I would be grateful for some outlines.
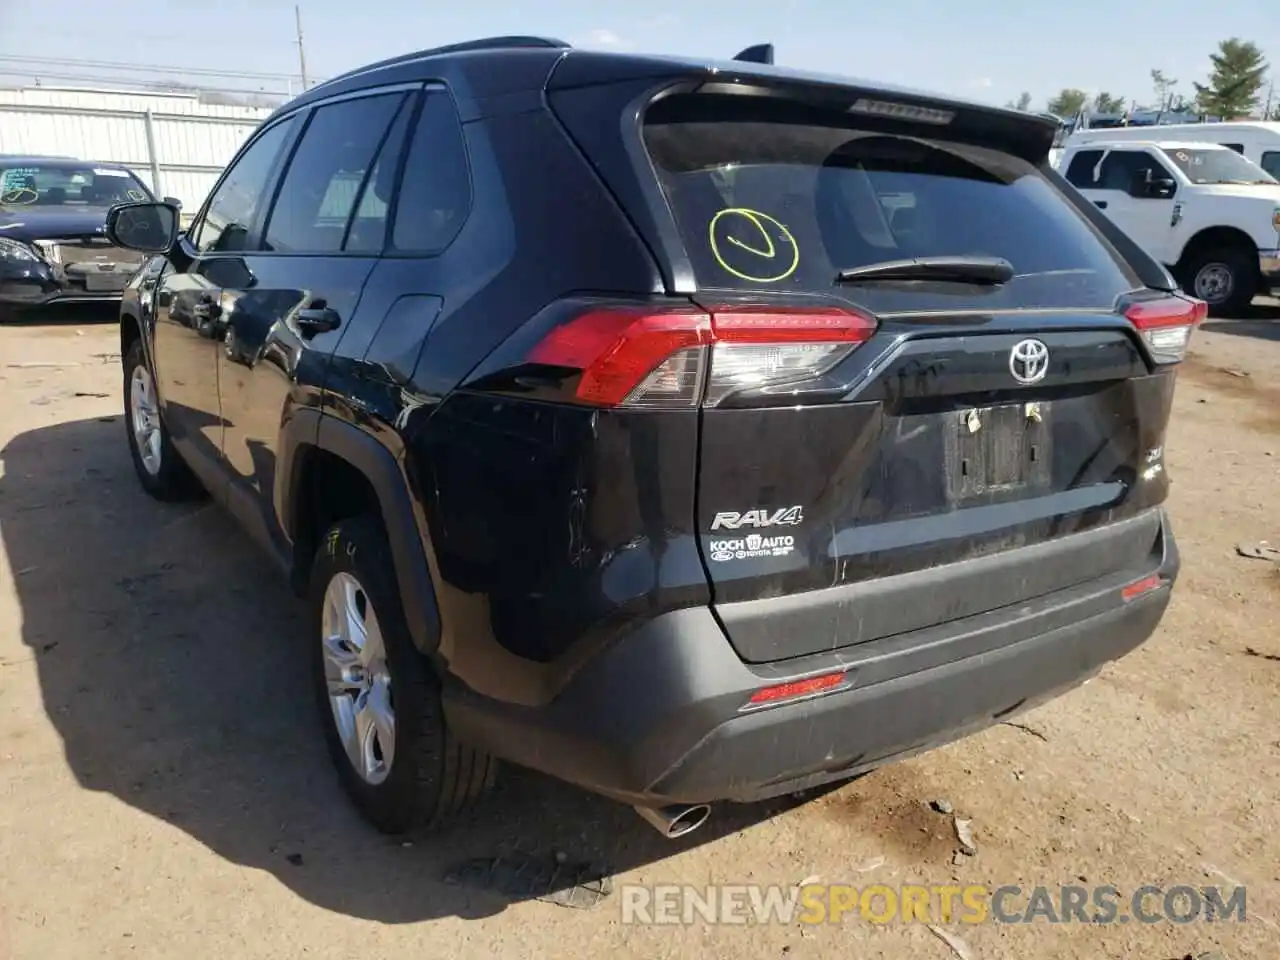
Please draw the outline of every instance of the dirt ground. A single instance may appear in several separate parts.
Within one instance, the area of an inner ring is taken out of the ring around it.
[[[943,960],[968,953],[974,960],[1128,957],[1169,960],[1219,949],[1226,958],[1280,958],[1280,564],[1236,556],[1237,542],[1280,539],[1280,305],[1267,301],[1246,320],[1209,322],[1182,371],[1166,458],[1174,482],[1171,507],[1185,568],[1158,635],[1091,683],[1025,717],[1026,728],[1004,725],[798,804],[723,810],[686,841],[665,842],[629,810],[525,773],[508,771],[494,795],[450,832],[404,844],[377,836],[358,821],[332,776],[300,665],[298,608],[240,531],[215,507],[157,505],[138,489],[125,447],[116,329],[87,323],[0,328],[0,958],[384,957],[882,957]],[[1113,885],[1126,895],[1144,884],[1247,886],[1247,922],[951,925],[956,950],[920,923],[635,926],[622,922],[620,884],[798,883],[805,878],[859,884]],[[588,910],[504,897],[445,880],[447,871],[469,858],[503,856],[512,864],[521,853],[608,865],[615,893]],[[950,818],[928,808],[941,799],[973,823],[978,855],[958,857]]]

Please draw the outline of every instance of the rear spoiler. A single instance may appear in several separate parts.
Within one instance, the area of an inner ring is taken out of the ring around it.
[[[836,115],[854,113],[923,124],[926,128],[947,129],[957,140],[995,147],[1038,165],[1045,161],[1060,131],[1059,124],[1040,115],[844,77],[815,74],[774,66],[774,45],[767,43],[746,48],[729,61],[706,61],[688,58],[579,51],[559,60],[545,86],[552,99],[574,88],[594,88],[598,108],[602,88],[617,84],[627,89],[619,93],[618,112],[634,108],[631,99],[668,91],[689,91],[748,99],[805,102],[809,107]],[[653,84],[646,93],[646,80]]]

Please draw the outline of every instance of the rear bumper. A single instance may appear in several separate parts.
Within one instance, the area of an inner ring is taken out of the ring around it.
[[[553,702],[539,708],[513,707],[446,685],[445,708],[456,735],[501,757],[626,802],[649,805],[761,799],[855,775],[968,734],[1057,696],[1146,641],[1161,620],[1180,566],[1176,547],[1161,511],[1161,551],[1143,574],[1159,573],[1161,586],[1126,601],[1121,589],[1138,578],[1126,571],[1023,603],[906,634],[780,663],[750,665],[739,659],[709,608],[694,608],[666,614],[622,638],[583,668]],[[806,700],[743,712],[750,695],[762,687],[847,668],[847,687]]]

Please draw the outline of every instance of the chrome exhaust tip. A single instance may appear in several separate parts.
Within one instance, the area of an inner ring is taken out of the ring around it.
[[[658,808],[636,806],[635,809],[640,816],[666,838],[674,839],[687,835],[702,826],[711,814],[710,806],[705,804],[675,805]]]

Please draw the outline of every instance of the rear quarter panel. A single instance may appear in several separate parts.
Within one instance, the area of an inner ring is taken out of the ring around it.
[[[654,259],[618,205],[548,111],[499,97],[464,127],[476,195],[470,221],[443,259],[441,306],[407,384],[366,390],[376,417],[396,424],[411,489],[422,511],[441,612],[440,658],[452,675],[475,691],[513,702],[536,703],[549,698],[581,659],[634,619],[668,607],[707,602],[707,589],[692,528],[697,415],[616,414],[535,401],[517,389],[507,392],[472,388],[494,356],[520,350],[524,327],[546,305],[576,292],[622,296],[648,295],[664,287]]]

